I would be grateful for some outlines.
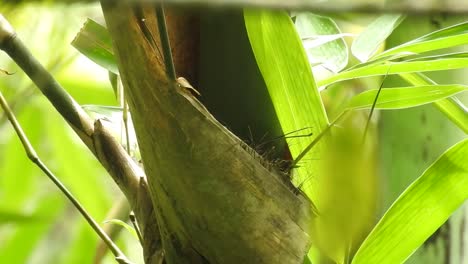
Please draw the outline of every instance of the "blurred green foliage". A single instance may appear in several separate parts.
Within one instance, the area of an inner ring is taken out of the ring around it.
[[[33,163],[28,160],[20,143],[2,112],[0,113],[0,257],[3,263],[91,263],[95,253],[98,237],[61,193]],[[7,98],[25,131],[41,158],[71,191],[98,222],[102,223],[107,212],[120,193],[115,184],[62,118],[21,70],[12,61],[6,54],[2,53],[0,57],[0,67],[15,74],[8,76],[4,75],[0,76],[0,88]],[[70,43],[87,17],[93,17],[98,20],[102,20],[99,5],[53,5],[26,4],[13,6],[1,6],[0,11],[10,22],[31,51],[80,104],[91,104],[112,105],[116,104],[112,89],[107,79],[107,73],[76,51]],[[134,244],[139,244],[133,238],[129,238]]]

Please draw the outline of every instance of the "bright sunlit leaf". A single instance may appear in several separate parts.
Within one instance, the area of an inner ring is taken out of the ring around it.
[[[333,83],[351,79],[381,75],[419,72],[449,70],[459,69],[468,67],[468,57],[462,57],[458,54],[452,56],[448,55],[442,57],[440,56],[430,58],[428,57],[409,61],[395,62],[391,62],[384,64],[375,65],[370,63],[363,66],[354,68],[337,74],[329,78],[319,81],[318,86],[327,86]]]
[[[280,122],[282,127],[283,131],[296,131],[310,126],[312,134],[318,135],[322,128],[326,127],[328,122],[311,70],[308,60],[290,17],[284,12],[245,10],[244,15],[245,22],[250,42],[258,65],[266,84]],[[295,138],[290,147],[293,158],[297,157],[310,142],[309,138]],[[313,199],[316,195],[313,189],[314,185],[310,184],[302,190]],[[305,172],[318,165],[314,162],[310,162],[299,169]],[[299,170],[297,182],[303,182],[306,173],[301,174]],[[320,146],[309,153],[309,155],[319,152]]]
[[[414,40],[403,44],[388,50],[380,54],[372,59],[378,59],[401,54],[401,56],[405,56],[409,54],[420,54],[426,52],[448,48],[468,44],[468,22],[466,22],[446,28],[430,33]]]
[[[314,80],[308,60],[299,37],[289,16],[284,12],[249,10],[244,10],[244,17],[247,33],[258,65],[266,84],[283,131],[297,131],[309,126],[311,134],[319,134],[322,128],[328,125],[327,117]],[[295,170],[293,182],[297,184],[303,183],[308,176],[308,171],[317,171],[318,162],[311,161]],[[306,137],[287,140],[293,158],[297,157],[311,141]],[[310,180],[302,189],[313,203],[317,197],[314,181]],[[317,155],[321,150],[323,144],[319,144],[306,155]]]
[[[464,91],[468,91],[468,86],[462,85],[427,85],[425,86],[404,87],[392,88],[383,88],[380,93],[375,108],[378,109],[399,109],[413,107],[437,101],[454,95]],[[348,109],[367,109],[371,107],[377,95],[378,89],[368,90],[353,97],[348,105]]]
[[[409,186],[393,204],[366,239],[354,257],[352,264],[369,263],[402,263],[432,234],[448,219],[451,214],[465,202],[468,197],[468,138],[449,149],[414,182]]]

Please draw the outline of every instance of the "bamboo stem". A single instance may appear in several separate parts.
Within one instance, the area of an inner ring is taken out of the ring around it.
[[[158,4],[155,9],[156,9],[156,13],[157,21],[160,37],[161,44],[164,56],[164,61],[166,70],[169,80],[176,82],[176,74],[172,56],[171,47],[166,25],[166,21],[163,6],[162,4]]]

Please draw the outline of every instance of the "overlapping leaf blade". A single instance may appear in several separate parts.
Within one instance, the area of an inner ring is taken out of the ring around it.
[[[363,243],[353,259],[352,264],[367,263],[403,263],[436,229],[442,225],[455,210],[465,202],[468,197],[468,164],[467,160],[468,154],[468,138],[448,150],[419,177],[395,202],[379,222]]]
[[[448,48],[468,44],[468,22],[458,24],[450,27],[439,30],[423,36],[414,40],[388,50],[374,57],[373,59],[378,59],[398,55],[406,56],[408,54],[420,54],[426,52]]]
[[[335,22],[330,18],[308,12],[306,13],[299,13],[296,17],[295,25],[299,34],[303,40],[311,65],[321,65],[325,68],[335,73],[340,71],[348,64],[348,51],[347,46],[343,39],[343,35]],[[322,45],[316,45],[320,43]],[[313,45],[309,44],[316,43]]]
[[[378,109],[399,109],[413,107],[437,101],[454,95],[464,91],[468,91],[468,86],[462,85],[426,85],[422,86],[403,87],[382,89],[379,95],[375,108]],[[373,89],[361,93],[353,97],[348,106],[348,110],[361,109],[367,109],[371,108],[378,92],[378,89]]]
[[[308,127],[314,135],[320,134],[321,130],[327,126],[328,122],[320,96],[315,83],[307,57],[302,47],[302,43],[297,34],[291,20],[287,14],[282,12],[244,10],[244,18],[248,34],[256,60],[266,84],[280,122],[282,127],[283,131],[295,131]],[[311,138],[295,138],[290,147],[293,158],[297,157],[310,142]],[[299,169],[295,181],[299,183],[303,182],[307,176],[307,171],[312,170],[317,166],[317,162],[312,160]],[[304,187],[304,191],[313,201],[317,196],[317,192],[313,189],[318,187],[311,179],[308,185]],[[320,151],[320,144],[307,155],[317,155]]]
[[[442,56],[428,57],[421,58],[408,61],[396,62],[391,62],[384,64],[377,64],[377,65],[370,63],[340,73],[319,82],[318,86],[327,86],[333,83],[351,79],[373,76],[391,74],[411,73],[418,72],[435,71],[459,69],[468,67],[468,59],[465,53],[456,53],[454,54],[447,54]]]

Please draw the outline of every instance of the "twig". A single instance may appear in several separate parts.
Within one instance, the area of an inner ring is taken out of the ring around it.
[[[333,127],[347,112],[348,111],[343,111],[339,116],[335,118],[335,120],[328,125],[323,131],[319,133],[309,145],[297,156],[295,160],[291,163],[290,168],[291,169],[297,166],[298,162],[304,158],[307,153],[320,141],[322,137],[328,133],[332,126]]]
[[[128,119],[128,105],[124,99],[123,104],[123,113],[122,120],[124,124],[125,134],[126,152],[127,150],[128,155],[131,155],[131,151],[129,134]]]
[[[390,65],[385,76],[383,78],[375,97],[369,114],[364,131],[363,137],[362,138],[362,142],[364,143],[366,139],[368,130],[376,105],[380,94],[383,87],[384,82],[386,78],[387,77],[391,67],[391,65]]]
[[[79,131],[81,137],[88,136],[88,137],[93,133],[92,121],[88,118],[86,114],[79,106],[55,80],[39,62],[35,59],[17,36],[12,27],[3,16],[0,16],[0,48],[4,50],[22,69],[50,100],[56,102],[55,106],[73,127]]]
[[[131,263],[122,252],[107,235],[104,231],[70,192],[40,159],[28,139],[14,115],[11,111],[2,93],[0,91],[0,104],[5,112],[8,119],[14,128],[22,144],[29,159],[39,167],[49,178],[62,192],[82,215],[93,229],[107,245],[114,255],[118,263],[129,264]]]
[[[141,178],[146,179],[145,175],[141,168],[136,164],[112,135],[110,131],[99,122],[97,128],[91,119],[76,101],[64,90],[44,67],[36,60],[17,36],[13,28],[5,18],[0,14],[0,49],[4,50],[22,69],[30,78],[69,124],[76,133],[109,173],[125,195],[145,232],[150,232],[153,236],[147,236],[149,241],[145,241],[145,246],[148,247],[155,241],[159,241],[159,228],[154,214],[147,213],[154,211],[147,185],[140,185]]]
[[[125,194],[131,203],[135,203],[132,199],[137,196],[139,185],[140,170],[137,164],[127,164],[131,159],[117,142],[114,148],[108,148],[108,152],[105,156],[97,149],[93,134],[95,133],[94,122],[81,107],[60,85],[52,76],[32,55],[17,36],[12,27],[4,17],[0,14],[0,49],[4,50],[22,69],[31,79],[69,124],[74,130],[86,145],[100,161],[111,175]],[[113,138],[111,133],[100,133],[106,137],[104,141],[113,142],[117,141]],[[112,159],[110,161],[105,159]]]
[[[133,7],[133,11],[135,15],[138,20],[137,22],[143,34],[150,45],[160,58],[164,57],[156,41],[146,23],[147,21],[145,17],[144,16],[142,7],[136,5]]]
[[[129,218],[134,228],[140,242],[143,245],[144,240],[143,239],[140,229],[137,223],[137,220],[135,216],[133,211],[131,211],[129,215]]]

